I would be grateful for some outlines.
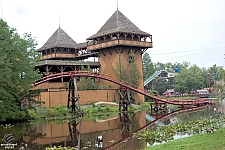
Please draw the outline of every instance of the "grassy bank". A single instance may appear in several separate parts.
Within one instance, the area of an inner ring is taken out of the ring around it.
[[[200,134],[196,134],[190,137],[185,138],[171,141],[167,142],[167,143],[155,146],[151,146],[146,148],[146,150],[186,150],[225,150],[225,128],[222,128],[212,133]]]
[[[72,116],[71,109],[69,109],[65,106],[60,106],[60,105],[54,108],[44,108],[38,107],[35,109],[28,109],[28,115],[30,116],[29,119],[35,119],[33,120],[44,119],[58,119],[67,118]],[[117,114],[118,116],[118,107],[108,106],[99,106],[101,105],[96,106],[93,104],[91,105],[83,105],[82,104],[81,109],[84,115],[83,117],[85,118],[89,117],[104,116],[109,116]],[[149,109],[149,103],[144,103],[138,108],[134,107],[133,106],[131,111],[133,112],[139,110],[137,109],[142,110]],[[129,111],[131,110],[129,109],[128,109]]]

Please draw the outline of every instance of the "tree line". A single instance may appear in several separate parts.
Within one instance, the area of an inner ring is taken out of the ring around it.
[[[176,88],[174,89],[182,93],[190,93],[191,90],[195,90],[204,88],[208,88],[208,73],[210,76],[210,86],[211,88],[214,84],[214,80],[218,81],[223,79],[224,75],[224,70],[222,66],[218,66],[215,64],[212,66],[208,68],[201,68],[195,64],[191,66],[190,62],[185,61],[182,63],[160,63],[162,62],[153,63],[149,54],[145,53],[143,56],[143,76],[144,80],[148,79],[151,76],[158,70],[160,69],[165,70],[170,73],[174,73],[175,68],[179,67],[181,72],[177,73],[175,78],[156,78],[152,81],[147,86],[149,89],[158,91],[160,95],[168,89]]]

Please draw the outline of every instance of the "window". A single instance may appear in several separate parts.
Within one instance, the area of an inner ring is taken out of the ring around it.
[[[116,40],[116,36],[114,36],[113,35],[112,40]]]
[[[134,61],[134,56],[129,56],[128,61],[130,62],[128,63],[133,63]]]

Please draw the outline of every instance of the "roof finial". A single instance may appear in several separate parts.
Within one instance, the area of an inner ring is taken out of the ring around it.
[[[60,15],[58,11],[58,13],[59,25],[59,29],[60,27]]]
[[[117,1],[117,11],[118,9],[118,0]]]

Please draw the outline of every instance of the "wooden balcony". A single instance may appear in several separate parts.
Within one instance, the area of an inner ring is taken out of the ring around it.
[[[75,54],[61,54],[58,53],[54,54],[50,54],[42,56],[41,55],[41,60],[43,60],[55,58],[75,58]]]
[[[133,46],[146,48],[150,48],[152,47],[152,43],[150,42],[138,41],[122,40],[115,40],[111,41],[103,43],[92,45],[87,47],[87,50],[96,50],[109,47],[120,45],[129,46]]]

